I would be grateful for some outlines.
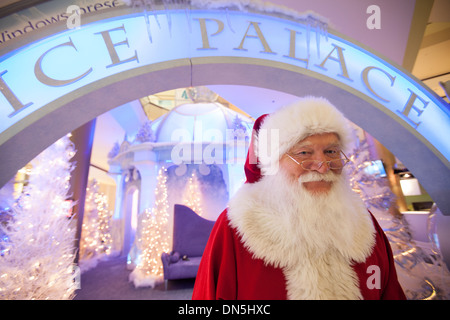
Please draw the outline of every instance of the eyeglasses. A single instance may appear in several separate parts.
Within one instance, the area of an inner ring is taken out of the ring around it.
[[[350,161],[346,155],[341,151],[340,151],[345,158],[335,159],[326,161],[312,160],[308,160],[298,161],[291,155],[287,153],[286,154],[286,155],[305,170],[316,170],[321,168],[324,163],[326,163],[329,169],[334,170],[340,170]]]

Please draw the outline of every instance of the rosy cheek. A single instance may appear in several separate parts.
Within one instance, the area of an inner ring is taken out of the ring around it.
[[[288,174],[293,178],[293,179],[298,180],[299,177],[306,172],[306,171],[299,166],[300,165],[296,165],[294,166],[290,166]]]
[[[290,159],[282,158],[282,159],[280,162],[280,170],[283,170],[286,174],[294,179],[297,179],[301,173],[300,171],[301,169],[302,168],[291,160]]]

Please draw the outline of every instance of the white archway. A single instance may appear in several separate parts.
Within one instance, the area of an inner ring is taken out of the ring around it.
[[[143,17],[124,9],[116,11],[114,17],[101,15],[93,17],[97,22],[88,23],[78,30],[68,30],[61,26],[51,34],[28,43],[21,41],[1,52],[0,71],[1,88],[0,103],[0,151],[2,163],[0,170],[0,185],[5,184],[18,170],[55,140],[108,110],[140,97],[174,88],[203,85],[228,84],[253,86],[275,90],[298,96],[315,95],[326,97],[346,114],[348,118],[369,132],[395,154],[417,177],[444,214],[450,215],[450,179],[448,179],[450,151],[450,113],[445,103],[405,71],[341,35],[330,30],[327,42],[321,35],[306,37],[306,26],[291,20],[264,14],[229,12],[228,22],[220,11],[192,10],[189,18],[182,12],[171,12],[172,23],[170,29],[164,12],[160,16],[160,26],[152,23],[150,42]]]

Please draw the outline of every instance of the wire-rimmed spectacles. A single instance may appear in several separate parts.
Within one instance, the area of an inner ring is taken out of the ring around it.
[[[316,170],[321,168],[324,163],[326,163],[329,169],[334,170],[340,170],[350,161],[346,155],[345,156],[344,152],[340,151],[345,158],[336,159],[324,161],[314,160],[306,160],[300,161],[296,160],[294,156],[289,154],[290,153],[286,153],[286,155],[305,170]]]

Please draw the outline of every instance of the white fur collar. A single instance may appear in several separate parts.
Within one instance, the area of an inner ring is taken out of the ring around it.
[[[342,218],[333,219],[333,229],[327,226],[330,222],[326,215],[322,220],[304,216],[300,218],[292,212],[293,203],[281,195],[287,190],[263,179],[255,184],[245,184],[229,202],[228,215],[232,227],[236,229],[245,247],[252,253],[255,258],[263,259],[267,264],[282,268],[285,276],[288,295],[288,299],[362,299],[357,276],[350,264],[356,262],[363,262],[371,254],[375,239],[375,231],[371,218],[364,205],[357,195],[350,191],[345,198],[345,206],[349,210],[343,210]],[[321,226],[314,232],[307,226],[321,224],[327,230],[328,236],[318,236]],[[313,219],[307,223],[303,220]]]

